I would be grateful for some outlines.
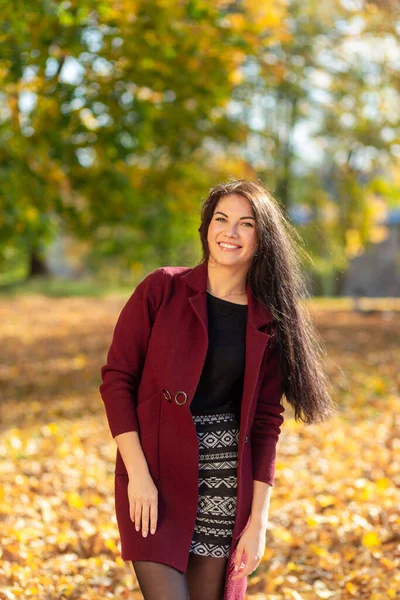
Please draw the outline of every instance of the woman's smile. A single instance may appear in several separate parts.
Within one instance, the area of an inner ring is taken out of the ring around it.
[[[229,194],[219,199],[208,228],[207,239],[212,260],[220,264],[222,268],[229,267],[248,269],[253,259],[257,246],[257,239],[255,225],[255,219],[250,202],[242,196],[235,194]]]
[[[231,244],[223,242],[218,242],[218,246],[224,251],[233,251],[238,250],[242,247],[240,246],[235,244]]]

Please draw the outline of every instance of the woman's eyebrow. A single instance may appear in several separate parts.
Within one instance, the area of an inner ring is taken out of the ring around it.
[[[257,220],[252,216],[243,216],[245,217],[240,217],[240,219],[250,219]],[[226,217],[228,217],[228,215],[227,215],[221,211],[216,211],[215,214],[218,214],[219,213],[225,216]]]

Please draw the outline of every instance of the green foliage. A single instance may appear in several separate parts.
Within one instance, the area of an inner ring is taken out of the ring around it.
[[[2,116],[0,125],[0,265],[8,268],[17,256],[28,264],[32,250],[41,252],[56,235],[64,231],[92,243],[87,262],[91,268],[116,265],[129,272],[159,264],[192,262],[199,257],[198,222],[200,200],[212,185],[231,176],[258,176],[274,191],[287,209],[298,203],[310,208],[316,221],[302,230],[316,265],[328,274],[345,267],[350,253],[348,241],[356,230],[361,245],[370,243],[374,212],[371,208],[375,195],[393,204],[399,195],[395,171],[390,170],[399,153],[398,117],[393,108],[398,100],[398,70],[384,47],[399,48],[395,19],[373,5],[345,8],[339,0],[321,4],[313,0],[285,3],[254,2],[143,0],[116,3],[99,0],[44,1],[1,4],[0,53],[0,80]],[[313,123],[313,141],[320,146],[320,160],[315,165],[308,161],[308,149],[294,145],[295,131]],[[255,109],[263,118],[256,128],[253,117]],[[335,216],[326,220],[327,211]]]
[[[43,1],[4,5],[0,55],[2,66],[0,78],[8,116],[0,125],[1,190],[0,259],[4,263],[11,245],[22,245],[27,251],[49,241],[58,227],[79,237],[91,236],[94,246],[94,255],[98,255],[105,229],[110,228],[111,239],[105,249],[125,253],[127,260],[148,260],[149,255],[177,257],[194,236],[185,225],[197,207],[199,186],[190,198],[186,190],[195,188],[185,180],[185,174],[196,169],[202,174],[194,179],[210,186],[213,182],[208,150],[202,147],[206,138],[222,144],[233,143],[243,139],[245,128],[228,117],[224,109],[231,96],[235,74],[246,55],[244,49],[251,44],[266,22],[257,22],[258,7],[246,9],[250,18],[247,30],[234,20],[240,10],[198,1],[175,3],[157,0],[115,4],[99,0],[58,2]],[[136,245],[134,253],[129,242],[129,229]],[[118,233],[122,228],[126,231],[124,245]]]

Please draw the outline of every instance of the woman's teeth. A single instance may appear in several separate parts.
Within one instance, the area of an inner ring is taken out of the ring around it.
[[[227,250],[233,250],[240,249],[240,246],[232,245],[223,243],[219,243],[219,245],[223,248]]]

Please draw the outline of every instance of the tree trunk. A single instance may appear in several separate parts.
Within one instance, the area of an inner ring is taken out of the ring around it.
[[[46,264],[42,257],[40,255],[37,248],[32,248],[30,255],[29,262],[29,270],[28,274],[27,279],[37,276],[49,275],[50,273]]]

